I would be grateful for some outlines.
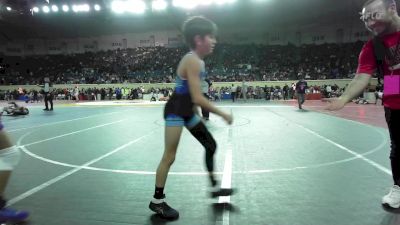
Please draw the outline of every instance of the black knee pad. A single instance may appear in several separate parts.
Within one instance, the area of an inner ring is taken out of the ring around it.
[[[191,129],[190,128],[190,133],[204,146],[206,150],[211,152],[214,154],[216,150],[217,146],[216,142],[213,137],[211,133],[208,130],[205,125],[202,122],[200,123]]]
[[[215,154],[217,147],[217,146],[216,142],[210,132],[207,130],[205,141],[206,142],[202,143],[205,148],[207,152],[211,153],[213,155]]]
[[[216,142],[211,134],[208,130],[203,123],[200,123],[194,127],[190,130],[191,134],[203,145],[206,151],[205,157],[207,169],[211,173],[214,169],[214,162],[213,160],[215,152],[216,152],[217,146]]]

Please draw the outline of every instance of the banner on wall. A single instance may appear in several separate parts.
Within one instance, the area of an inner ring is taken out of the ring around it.
[[[314,35],[316,36],[312,36],[312,41],[314,42],[318,42],[325,41],[325,36],[323,35]]]
[[[153,46],[151,42],[152,41],[148,39],[146,40],[140,40],[139,42],[139,46],[142,47],[149,47]]]
[[[49,46],[48,49],[48,51],[54,51],[52,52],[57,51],[61,51],[61,47],[57,46]]]
[[[270,41],[274,42],[279,41],[281,40],[280,35],[279,33],[275,33],[270,36]]]
[[[118,42],[114,42],[110,45],[114,48],[121,48],[122,47],[122,43]]]
[[[178,47],[182,45],[183,43],[181,36],[177,36],[179,37],[168,37],[168,46],[171,47]]]
[[[25,46],[25,50],[30,51],[34,51],[35,48],[33,44],[26,44]]]
[[[17,47],[7,47],[6,50],[6,52],[11,53],[22,53],[22,49]]]
[[[85,51],[93,51],[95,49],[95,45],[93,44],[84,44],[83,47]]]

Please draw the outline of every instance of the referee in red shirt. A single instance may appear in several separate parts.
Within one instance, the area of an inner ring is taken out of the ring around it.
[[[361,17],[367,29],[372,32],[376,39],[382,43],[385,49],[385,59],[381,68],[382,68],[384,83],[384,93],[383,100],[385,111],[385,115],[389,130],[391,141],[391,151],[390,158],[394,184],[389,193],[382,200],[382,204],[394,208],[400,208],[400,136],[400,64],[400,18],[397,12],[396,4],[395,0],[367,0],[362,9]],[[341,109],[354,98],[360,95],[364,89],[368,86],[371,76],[376,72],[378,68],[375,56],[373,40],[369,40],[364,46],[359,57],[358,67],[356,75],[342,96],[328,105],[326,109],[331,110],[337,110]]]

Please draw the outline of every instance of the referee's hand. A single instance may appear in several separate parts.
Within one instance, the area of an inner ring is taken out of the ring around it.
[[[233,118],[232,114],[228,114],[226,113],[222,116],[225,121],[230,125],[233,123]]]

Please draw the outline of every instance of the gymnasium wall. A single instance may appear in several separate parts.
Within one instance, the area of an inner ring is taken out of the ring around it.
[[[12,56],[43,55],[70,54],[104,50],[112,50],[141,47],[160,46],[176,47],[183,45],[181,33],[176,30],[167,30],[163,31],[140,33],[132,33],[108,35],[68,39],[36,39],[18,40],[0,43],[0,53]],[[239,44],[246,44],[253,43],[269,45],[286,45],[290,43],[298,46],[304,44],[344,43],[353,42],[360,40],[365,41],[370,38],[370,34],[366,31],[361,22],[357,21],[352,23],[345,24],[341,23],[327,25],[315,24],[310,24],[303,26],[293,26],[270,29],[263,28],[257,29],[253,27],[230,28],[220,29],[219,40],[222,43]]]

